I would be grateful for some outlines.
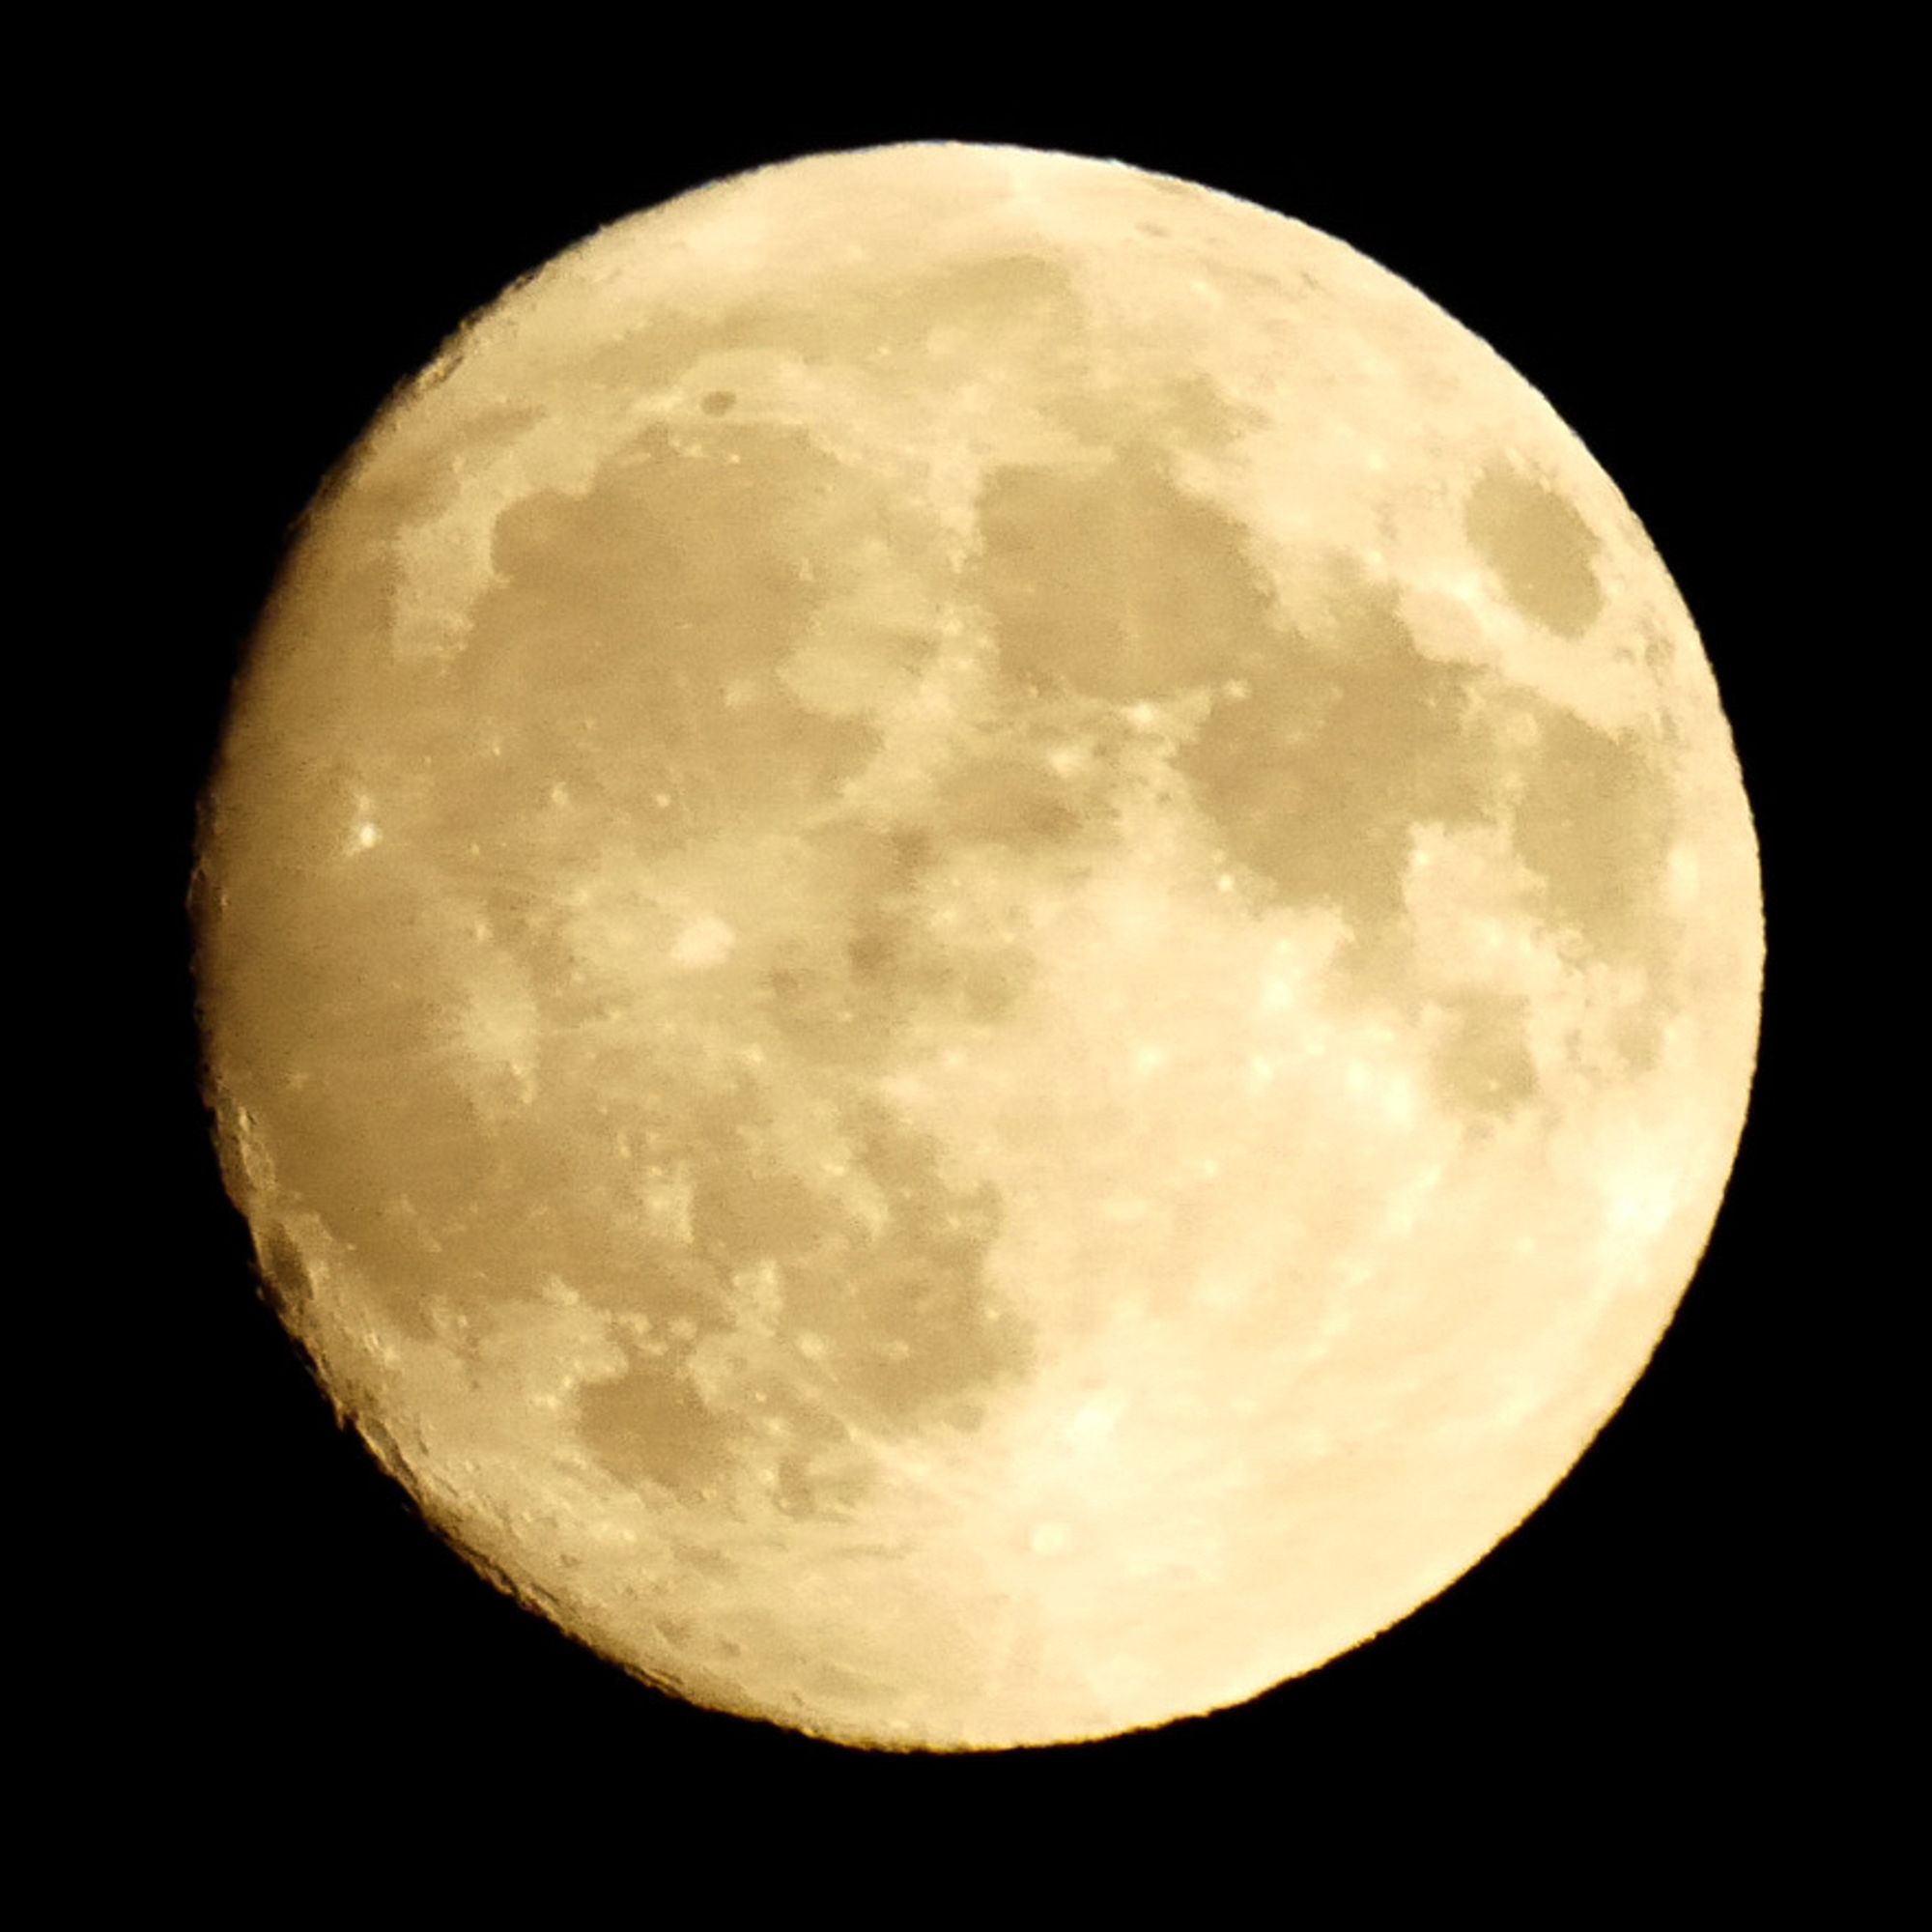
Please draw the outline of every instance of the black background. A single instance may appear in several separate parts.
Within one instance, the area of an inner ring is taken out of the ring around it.
[[[720,50],[656,62],[632,95],[584,58],[471,94],[396,78],[380,48],[353,49],[326,86],[298,87],[310,49],[283,48],[226,84],[185,56],[138,115],[93,133],[119,156],[107,217],[150,324],[123,376],[140,422],[150,651],[129,678],[141,750],[125,770],[140,880],[128,901],[127,994],[147,1165],[128,1211],[146,1265],[130,1326],[145,1381],[135,1544],[117,1536],[99,1657],[96,1775],[176,1816],[287,1817],[315,1803],[388,1830],[431,1804],[479,1819],[525,1800],[636,1803],[661,1821],[709,1806],[857,1821],[927,1812],[958,1823],[1052,1815],[1084,1833],[1135,1799],[1268,1810],[1286,1844],[1299,1801],[1320,1794],[1390,1817],[1449,1807],[1505,1830],[1526,1802],[1585,1819],[1610,1806],[1656,1841],[1822,1779],[1808,1739],[1831,1690],[1817,1652],[1818,1571],[1829,1566],[1811,1427],[1793,1406],[1800,1294],[1831,1267],[1803,1201],[1805,931],[1787,912],[1805,862],[1802,780],[1790,763],[1795,608],[1776,559],[1797,553],[1807,504],[1789,472],[1793,416],[1827,407],[1801,368],[1809,316],[1781,241],[1793,223],[1831,216],[1804,124],[1662,45],[1596,91],[1513,79],[1389,92],[1245,51],[1206,76],[1150,66],[1131,84],[937,88],[900,78],[833,102],[769,58],[754,88]],[[253,1290],[245,1234],[222,1198],[198,1104],[183,912],[192,818],[233,667],[292,520],[384,399],[470,310],[596,225],[737,169],[819,149],[933,137],[1010,141],[1128,159],[1283,209],[1391,267],[1491,343],[1549,398],[1632,500],[1687,598],[1718,673],[1764,843],[1771,951],[1765,1043],[1751,1119],[1709,1255],[1646,1377],[1550,1502],[1466,1578],[1378,1641],[1239,1710],[1076,1749],[951,1759],[860,1754],[659,1698],[500,1598],[426,1532],[332,1418]]]

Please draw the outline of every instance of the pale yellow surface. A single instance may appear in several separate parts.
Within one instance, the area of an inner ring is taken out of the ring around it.
[[[275,1296],[338,1403],[440,1525],[501,1580],[622,1663],[700,1700],[856,1742],[984,1747],[1105,1733],[1242,1699],[1398,1620],[1480,1557],[1559,1480],[1641,1370],[1702,1251],[1735,1150],[1754,1055],[1762,936],[1753,831],[1712,674],[1680,599],[1619,492],[1521,378],[1407,286],[1336,242],[1256,207],[1122,166],[1015,150],[924,146],[817,157],[723,184],[599,234],[505,297],[387,410],[314,508],[258,636],[210,797],[198,902],[208,1063],[227,1175]]]

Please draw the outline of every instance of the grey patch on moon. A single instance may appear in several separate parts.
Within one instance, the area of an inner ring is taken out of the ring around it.
[[[1662,882],[1673,826],[1668,788],[1654,758],[1633,736],[1604,733],[1485,669],[1428,657],[1399,614],[1399,588],[1345,554],[1311,555],[1298,624],[1289,623],[1232,520],[1175,485],[1155,452],[1131,443],[1091,467],[1009,466],[987,476],[967,588],[991,618],[1003,669],[1037,702],[1059,696],[1120,707],[1211,688],[1212,709],[1177,753],[1178,768],[1226,853],[1280,905],[1331,907],[1350,927],[1343,963],[1360,993],[1410,1010],[1423,997],[1404,888],[1416,826],[1510,824],[1521,861],[1538,876],[1547,923],[1573,938],[1579,955],[1642,965],[1660,980],[1618,1035],[1633,1072],[1655,1060],[1665,1005]],[[1475,990],[1455,994],[1435,1072],[1446,1100],[1478,1118],[1507,1112],[1536,1094],[1524,1002]],[[1517,521],[1568,529],[1540,493],[1510,498]],[[1541,594],[1563,579],[1546,559]]]
[[[361,753],[365,787],[411,801],[408,824],[349,866],[251,867],[253,966],[226,998],[234,1072],[281,1095],[276,1157],[281,1180],[354,1248],[396,1319],[415,1330],[422,1315],[408,1285],[431,1252],[479,1298],[513,1298],[587,1255],[615,1281],[631,1275],[611,1202],[561,1153],[580,1134],[556,1098],[596,1035],[596,1015],[556,911],[557,886],[580,872],[586,852],[610,846],[633,863],[727,832],[753,810],[781,821],[823,800],[873,749],[868,728],[797,704],[774,671],[823,594],[798,569],[819,537],[810,521],[833,480],[830,461],[802,434],[764,425],[714,423],[697,442],[653,429],[604,465],[586,493],[532,496],[497,518],[494,582],[470,614],[469,647],[446,666],[391,673],[425,687],[426,702],[397,707],[380,752]],[[473,1067],[453,1029],[475,970],[467,933],[424,924],[422,906],[466,905],[530,981],[536,1026],[563,1077],[480,1130],[471,1094]],[[372,977],[357,933],[390,933],[388,971]],[[383,1069],[403,1063],[440,1070],[438,1077],[390,1082]],[[704,565],[724,546],[737,558],[728,574]],[[207,979],[224,983],[220,958],[209,957]]]
[[[755,423],[716,423],[678,434],[653,427],[606,463],[585,494],[546,493],[520,501],[497,520],[495,582],[473,616],[474,643],[451,675],[451,698],[467,716],[496,718],[514,741],[499,761],[526,788],[589,768],[616,786],[603,802],[611,818],[680,842],[726,829],[754,798],[768,814],[807,807],[861,764],[873,744],[866,727],[800,706],[777,676],[784,652],[803,635],[825,592],[809,572],[819,543],[817,518],[839,469],[803,432]],[[489,822],[526,820],[509,798],[491,797]],[[728,547],[734,567],[719,572],[709,560]],[[668,815],[652,802],[664,791],[675,800]]]
[[[1499,462],[1486,468],[1464,504],[1464,529],[1471,545],[1495,575],[1506,596],[1522,613],[1560,635],[1575,638],[1588,630],[1602,611],[1605,600],[1593,565],[1602,545],[1573,505],[1548,485]]]
[[[645,1306],[664,1342],[632,1347],[628,1373],[585,1387],[579,1396],[582,1436],[596,1458],[624,1481],[654,1484],[686,1501],[712,1500],[749,1475],[781,1513],[815,1520],[857,1505],[877,1472],[869,1445],[936,1427],[973,1428],[992,1396],[1024,1385],[1034,1367],[1030,1332],[987,1287],[983,1265],[1002,1218],[995,1190],[955,1188],[942,1179],[930,1143],[881,1107],[854,1098],[848,1108],[863,1172],[884,1205],[883,1215],[861,1214],[836,1180],[814,1189],[763,1157],[745,1121],[755,1120],[759,1096],[751,1092],[701,1139],[684,1132],[679,1151],[696,1179],[692,1250],[658,1255]],[[695,1269],[707,1287],[694,1312],[666,1320]]]
[[[1594,728],[1561,708],[1513,690],[1498,704],[1531,719],[1536,736],[1512,815],[1517,851],[1542,882],[1549,923],[1574,934],[1598,957],[1628,963],[1658,963],[1666,955],[1661,896],[1677,817],[1671,786],[1657,748],[1634,730],[1608,732]]]
[[[1241,690],[1217,695],[1213,710],[1179,756],[1180,769],[1231,857],[1266,882],[1282,903],[1330,905],[1348,920],[1356,952],[1378,955],[1399,939],[1406,920],[1403,891],[1411,829],[1418,821],[1453,824],[1493,816],[1493,766],[1468,729],[1475,672],[1422,656],[1398,613],[1394,586],[1372,580],[1350,557],[1339,556],[1312,564],[1323,588],[1305,603],[1321,612],[1320,630],[1292,631],[1269,611],[1220,670]]]
[[[1664,869],[1676,825],[1672,789],[1658,752],[1634,733],[1607,733],[1489,671],[1424,656],[1398,616],[1393,587],[1359,577],[1346,560],[1335,563],[1326,635],[1296,634],[1243,658],[1239,700],[1221,700],[1179,759],[1199,803],[1236,859],[1282,904],[1323,904],[1342,915],[1351,934],[1341,960],[1361,993],[1407,1010],[1422,994],[1404,888],[1415,827],[1503,825],[1534,882],[1533,911],[1574,965],[1604,961],[1641,969],[1647,991],[1618,1031],[1627,1072],[1653,1065],[1674,995]],[[1535,1094],[1524,1004],[1474,989],[1452,1001],[1452,1029],[1435,1068],[1445,1098],[1481,1115],[1503,1110]]]
[[[810,928],[774,938],[753,972],[756,1007],[775,1057],[769,1070],[722,1096],[683,1091],[668,1069],[653,1095],[644,1151],[656,1170],[679,1173],[690,1199],[680,1236],[648,1250],[633,1296],[652,1338],[633,1347],[627,1374],[584,1388],[579,1401],[584,1437],[602,1463],[625,1481],[652,1483],[686,1501],[712,1500],[750,1475],[780,1513],[812,1520],[856,1507],[878,1472],[867,1447],[932,1427],[970,1428],[998,1390],[1022,1385],[1034,1366],[1029,1330],[990,1290],[983,1267],[1002,1217],[996,1192],[946,1179],[929,1141],[871,1096],[904,1023],[937,1017],[959,1037],[1006,1017],[1034,963],[1024,947],[982,934],[943,935],[936,924],[947,859],[963,845],[1058,835],[1061,825],[979,816],[970,788],[949,812],[944,785],[905,822],[881,827],[847,818],[821,823],[797,857],[809,873]],[[846,1150],[812,1178],[771,1136],[767,1080],[821,1094],[838,1124],[827,1143]]]
[[[1025,689],[1040,694],[1064,689],[1115,704],[1161,698],[1226,673],[1237,661],[1246,640],[1272,622],[1266,590],[1248,557],[1239,529],[1224,514],[1177,487],[1156,451],[1131,444],[1090,470],[1034,466],[1000,468],[986,478],[979,503],[980,547],[968,570],[966,588],[993,620],[1003,668]]]

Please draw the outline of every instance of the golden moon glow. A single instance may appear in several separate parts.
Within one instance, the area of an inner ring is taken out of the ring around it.
[[[1628,504],[1541,397],[1459,324],[1349,246],[1259,207],[1122,165],[1008,148],[919,145],[814,157],[725,182],[603,231],[504,296],[385,410],[310,510],[249,654],[206,804],[196,902],[207,1075],[226,1174],[275,1302],[335,1401],[438,1527],[504,1586],[624,1666],[699,1702],[856,1743],[975,1748],[1098,1736],[1243,1700],[1374,1635],[1473,1565],[1559,1482],[1644,1367],[1703,1251],[1739,1139],[1755,1050],[1763,934],[1753,829],[1714,678],[1686,611]]]

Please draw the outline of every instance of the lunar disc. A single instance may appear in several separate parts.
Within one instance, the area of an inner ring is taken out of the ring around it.
[[[438,1528],[507,1589],[624,1667],[695,1701],[856,1744],[982,1748],[1100,1736],[1241,1701],[1376,1634],[1475,1564],[1558,1483],[1642,1371],[1700,1258],[1736,1151],[1755,1054],[1763,930],[1752,822],[1711,667],[1672,582],[1619,491],[1534,388],[1412,288],[1339,242],[1264,208],[1133,167],[1021,149],[931,144],[814,156],[724,182],[601,231],[504,295],[386,406],[305,516],[246,658],[205,804],[195,899],[206,1076],[225,1172],[274,1302],[336,1405]]]

